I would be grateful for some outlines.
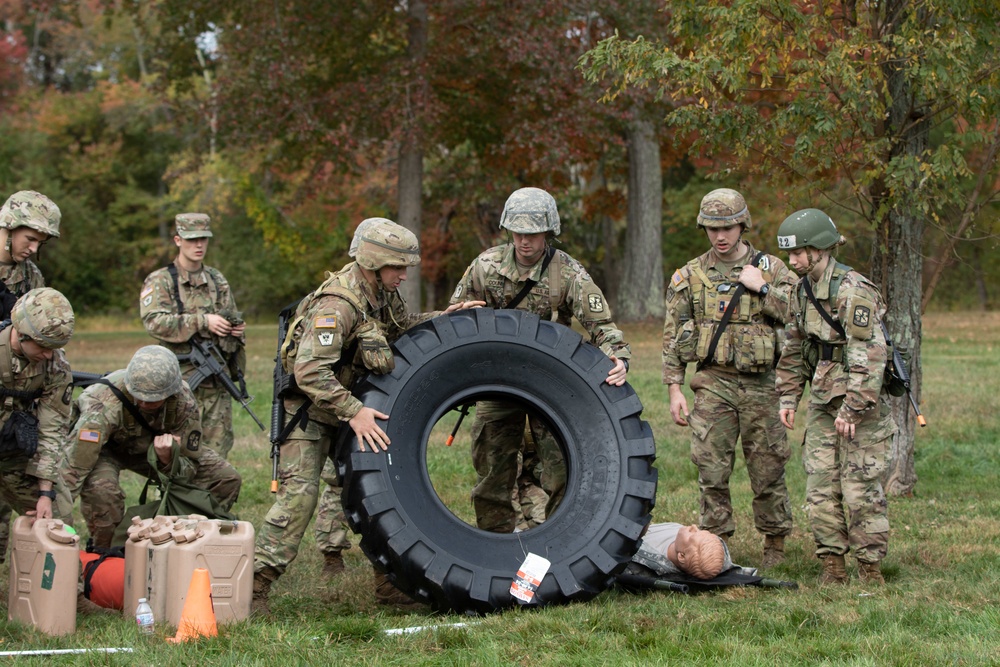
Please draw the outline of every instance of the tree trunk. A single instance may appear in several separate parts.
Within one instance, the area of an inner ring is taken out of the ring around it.
[[[619,286],[615,319],[619,322],[629,322],[664,318],[662,240],[662,207],[663,195],[659,143],[652,123],[645,120],[635,120],[630,123],[627,133],[629,166],[627,227],[625,245],[623,278]]]
[[[405,117],[399,152],[398,177],[398,223],[407,228],[420,238],[422,226],[422,165],[423,155],[421,121],[421,114],[426,102],[426,82],[424,74],[424,63],[427,49],[428,17],[426,5],[422,0],[412,0],[407,4],[409,80],[404,84],[407,92],[404,109]],[[409,306],[411,312],[422,311],[420,266],[408,269],[407,279],[400,287],[400,293]]]
[[[400,147],[398,171],[398,196],[399,212],[397,222],[414,233],[419,240],[421,235],[422,205],[422,151],[416,146],[404,142]],[[399,289],[401,295],[408,305],[411,312],[421,312],[421,277],[419,265],[411,268],[407,271],[407,280],[402,283]]]
[[[876,220],[876,232],[872,255],[872,279],[880,287],[888,308],[886,323],[895,343],[910,352],[911,392],[919,405],[922,370],[920,359],[922,331],[921,308],[923,219],[907,210],[898,208],[888,211]],[[909,69],[900,67],[894,60],[884,67],[890,101],[884,134],[893,138],[888,159],[894,159],[904,155],[920,160],[927,146],[927,123],[914,99]],[[906,396],[891,399],[893,417],[898,429],[891,446],[892,459],[884,479],[885,492],[892,495],[912,495],[917,480],[914,461],[914,430],[916,421]],[[900,15],[908,10],[908,0],[889,0],[885,5],[886,16],[893,18],[885,24],[891,33],[901,24]],[[873,192],[873,210],[877,212],[885,186],[883,182],[883,192]]]

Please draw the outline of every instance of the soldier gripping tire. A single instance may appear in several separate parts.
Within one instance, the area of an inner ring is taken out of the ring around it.
[[[395,369],[391,374],[367,377],[357,394],[367,405],[390,415],[385,429],[393,445],[384,453],[360,452],[353,435],[345,428],[337,448],[347,522],[361,537],[361,549],[404,593],[437,609],[471,613],[486,613],[516,605],[509,586],[528,552],[550,559],[551,567],[536,592],[533,606],[588,600],[606,589],[632,556],[656,498],[655,444],[649,424],[640,419],[642,405],[629,384],[618,387],[604,383],[612,361],[573,330],[522,311],[480,308],[438,317],[407,332],[395,344]],[[522,401],[547,418],[559,440],[565,444],[568,480],[566,495],[556,512],[540,526],[529,531],[507,534],[482,531],[458,519],[437,497],[427,472],[426,443],[435,424],[447,410],[483,397]]]

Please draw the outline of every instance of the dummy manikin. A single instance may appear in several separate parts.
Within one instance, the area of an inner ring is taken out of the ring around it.
[[[721,538],[694,525],[686,526],[675,523],[656,523],[650,525],[644,535],[632,562],[650,569],[660,576],[683,573],[696,578],[705,580],[712,579],[733,566],[728,549]]]

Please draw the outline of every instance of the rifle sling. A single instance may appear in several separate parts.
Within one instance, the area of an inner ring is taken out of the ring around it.
[[[183,303],[180,297],[179,284],[178,270],[175,264],[171,263],[166,267],[172,279],[174,287],[174,295],[179,315],[183,315],[185,311]]]
[[[161,430],[153,428],[143,416],[138,408],[133,402],[129,400],[121,390],[107,379],[103,377],[93,381],[96,383],[102,384],[110,388],[111,390],[130,414],[134,417],[141,427],[151,432],[154,436],[166,433]]]
[[[537,283],[535,280],[528,280],[522,288],[504,307],[504,309],[514,309],[526,296]],[[550,263],[555,253],[555,249],[548,245],[546,255],[541,267],[540,275],[543,275]]]
[[[806,295],[812,304],[817,310],[821,316],[833,330],[846,340],[846,333],[842,325],[838,322],[823,308],[819,304],[811,288],[808,277],[804,277],[802,281]]]
[[[741,282],[734,291],[712,338],[708,349],[704,361],[698,364],[698,370],[714,363],[713,360],[717,347],[718,343],[732,316],[739,301],[746,289]],[[750,263],[755,267],[764,253],[760,250]]]

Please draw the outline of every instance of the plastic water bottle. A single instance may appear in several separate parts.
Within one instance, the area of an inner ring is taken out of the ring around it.
[[[146,598],[140,598],[138,604],[135,615],[140,636],[148,636],[154,634],[154,616],[151,608]]]

